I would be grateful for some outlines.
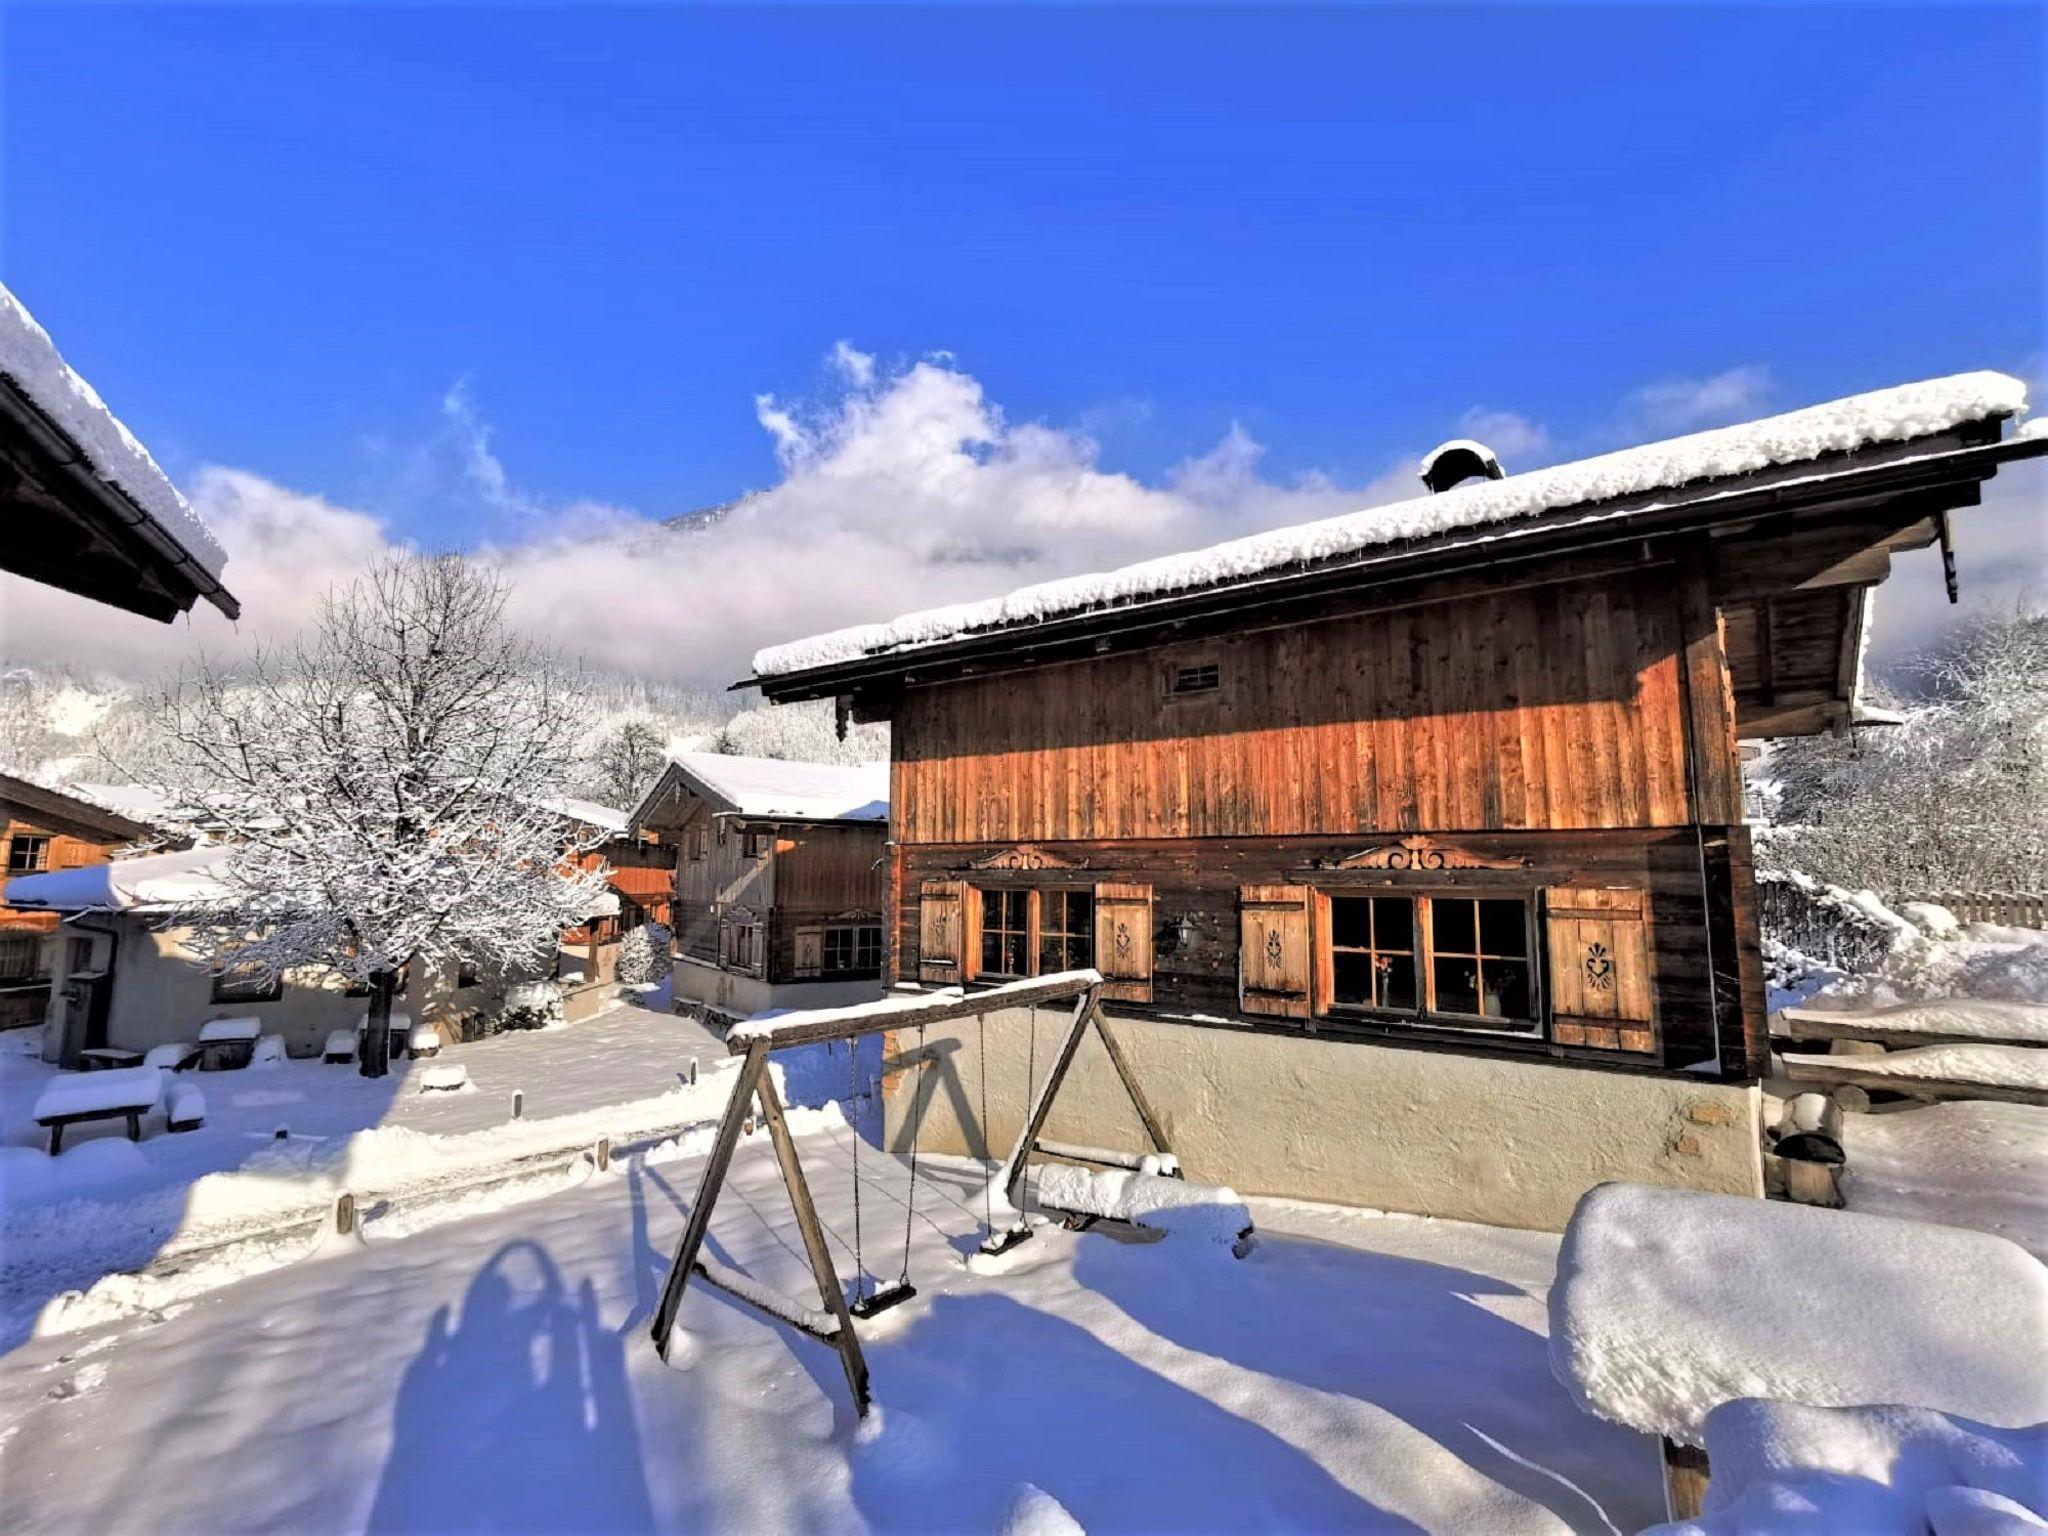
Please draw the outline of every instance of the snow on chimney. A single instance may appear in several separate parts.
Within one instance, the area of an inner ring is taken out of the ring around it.
[[[1496,454],[1484,444],[1468,439],[1454,439],[1445,442],[1426,455],[1420,466],[1419,476],[1432,494],[1440,493],[1469,479],[1480,477],[1497,480],[1504,478],[1504,471]]]

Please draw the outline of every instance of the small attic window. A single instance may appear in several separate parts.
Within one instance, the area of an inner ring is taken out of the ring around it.
[[[1212,661],[1171,666],[1168,675],[1168,695],[1173,698],[1186,698],[1217,692],[1221,685],[1220,664]]]

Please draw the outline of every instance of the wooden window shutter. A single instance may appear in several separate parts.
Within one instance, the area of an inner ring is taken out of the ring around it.
[[[1653,994],[1646,898],[1642,890],[1586,887],[1552,887],[1545,890],[1545,923],[1549,969],[1549,998],[1553,1035],[1560,1043],[1649,1052],[1655,1050]]]
[[[1309,888],[1295,885],[1247,885],[1240,889],[1240,1008],[1247,1013],[1306,1019],[1311,1015],[1312,956]]]
[[[1104,978],[1103,997],[1136,1002],[1153,1001],[1153,906],[1151,885],[1099,883],[1094,886],[1095,936],[1095,967]]]
[[[976,934],[970,931],[972,895],[966,882],[927,880],[921,884],[919,980],[944,984],[963,984],[972,977]]]

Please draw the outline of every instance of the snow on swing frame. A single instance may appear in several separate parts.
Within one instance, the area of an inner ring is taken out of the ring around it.
[[[904,1278],[851,1306],[837,1274],[767,1060],[774,1051],[985,1015],[995,1011],[1074,999],[1074,1012],[1048,1076],[1032,1097],[1028,1116],[1004,1167],[1003,1192],[1017,1211],[1032,1152],[1117,1171],[1105,1174],[1058,1168],[1059,1178],[1042,1181],[1040,1207],[1083,1227],[1102,1221],[1218,1235],[1219,1218],[1232,1230],[1221,1234],[1238,1258],[1249,1250],[1251,1222],[1234,1193],[1182,1184],[1161,1126],[1100,1011],[1102,976],[1091,968],[1005,983],[968,995],[959,991],[893,996],[849,1007],[801,1011],[737,1024],[727,1033],[728,1050],[743,1057],[655,1312],[650,1332],[658,1354],[667,1362],[685,1287],[694,1277],[837,1351],[859,1416],[870,1408],[869,1373],[852,1321],[909,1297],[907,1250]],[[702,1255],[711,1216],[754,1101],[769,1132],[823,1306],[809,1306]],[[1101,1041],[1151,1143],[1152,1152],[1140,1155],[1053,1142],[1040,1137],[1052,1103],[1084,1037],[1092,1028]],[[980,1251],[1000,1254],[1031,1235],[1021,1218],[999,1233],[990,1216]]]

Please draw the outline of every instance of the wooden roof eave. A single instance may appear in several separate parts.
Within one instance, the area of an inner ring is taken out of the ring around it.
[[[1518,564],[1684,532],[1724,533],[1760,519],[1844,501],[1954,489],[1962,503],[2004,463],[2048,453],[2048,436],[1982,441],[2005,418],[1997,416],[1970,428],[1755,475],[1570,508],[1518,521],[1454,531],[1423,541],[1373,548],[1307,566],[1017,626],[970,634],[938,644],[876,654],[797,672],[749,677],[731,686],[756,689],[773,702],[862,695],[1146,645],[1223,627],[1248,609],[1309,603],[1336,593],[1361,593],[1395,581],[1449,575],[1483,566]]]
[[[48,488],[103,552],[122,561],[142,591],[110,591],[98,583],[82,584],[64,570],[20,569],[18,574],[166,622],[203,597],[230,619],[239,618],[240,604],[217,577],[194,557],[175,534],[164,527],[117,483],[101,478],[70,436],[12,379],[0,373],[0,416],[26,438],[54,475]]]

